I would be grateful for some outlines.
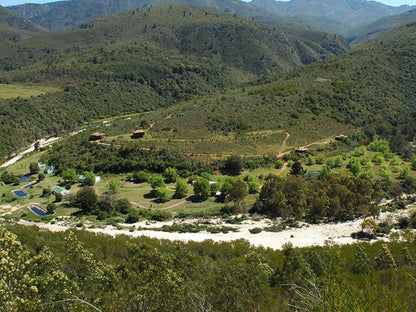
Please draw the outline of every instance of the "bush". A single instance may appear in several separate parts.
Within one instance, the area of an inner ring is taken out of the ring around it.
[[[126,223],[130,224],[138,222],[139,218],[139,216],[137,212],[130,212],[128,216],[125,221]]]
[[[150,174],[144,171],[138,171],[133,174],[133,178],[134,182],[139,183],[145,182],[149,182],[151,177]]]
[[[262,229],[258,227],[256,227],[252,229],[249,229],[249,232],[252,234],[257,234],[262,232]]]
[[[408,217],[400,217],[397,224],[398,224],[399,228],[401,229],[405,229],[409,227],[410,223],[410,221]]]

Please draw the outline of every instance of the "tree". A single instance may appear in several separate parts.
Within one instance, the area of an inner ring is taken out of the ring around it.
[[[275,168],[277,169],[281,169],[284,165],[284,163],[285,163],[283,159],[279,158],[278,158],[275,164]]]
[[[62,177],[65,181],[69,182],[73,182],[77,180],[78,176],[76,171],[75,168],[67,168],[69,169],[65,169],[62,173]]]
[[[47,208],[47,213],[50,214],[54,214],[56,206],[55,208],[55,205],[52,203],[48,203]]]
[[[117,211],[123,214],[128,214],[131,210],[131,204],[129,200],[125,198],[121,198],[116,201],[115,207],[116,211]]]
[[[318,179],[322,179],[329,175],[332,171],[330,167],[328,166],[324,166],[321,170],[318,175]]]
[[[45,175],[43,173],[39,173],[38,176],[38,180],[39,182],[44,180],[45,179]]]
[[[358,246],[357,244],[357,250],[355,254],[354,253],[355,260],[353,264],[353,272],[357,274],[363,274],[367,273],[371,270],[372,266],[371,267],[371,262],[365,251],[363,246],[359,244]]]
[[[363,233],[365,231],[373,235],[376,233],[378,226],[376,222],[372,219],[371,218],[366,218],[361,224],[361,228]]]
[[[258,193],[260,185],[259,179],[257,177],[253,176],[249,176],[247,179],[248,192],[251,194],[255,194]]]
[[[145,182],[149,182],[151,178],[150,174],[144,171],[137,171],[139,172],[134,172],[133,177],[134,182],[139,183]]]
[[[229,156],[226,160],[223,167],[223,171],[230,175],[239,175],[241,172],[243,168],[243,160],[240,156],[234,155],[233,156]]]
[[[60,193],[55,193],[55,202],[57,202],[57,203],[62,201],[63,199],[63,195]]]
[[[347,167],[348,167],[352,174],[356,176],[360,173],[361,169],[361,164],[358,158],[352,158],[349,162]]]
[[[175,168],[169,167],[170,168],[166,168],[163,173],[163,177],[165,178],[165,182],[167,183],[171,183],[176,182],[179,176]]]
[[[91,171],[85,171],[84,174],[85,178],[84,176],[83,184],[89,186],[93,186],[95,183],[95,174]]]
[[[88,186],[84,186],[86,187],[81,188],[77,193],[74,200],[75,202],[75,206],[81,209],[83,213],[88,213],[96,209],[98,202],[98,197],[95,191],[92,187]]]
[[[264,183],[259,195],[259,199],[253,208],[253,212],[270,215],[270,216],[275,217],[280,216],[282,211],[286,208],[286,198],[284,194],[284,186],[285,180],[279,176],[273,175],[271,174],[265,177]]]
[[[386,244],[382,244],[379,253],[375,258],[375,260],[376,264],[379,269],[385,269],[396,268],[396,263],[393,256],[390,251],[387,245]]]
[[[158,176],[153,176],[150,181],[151,187],[154,190],[161,187],[165,187],[166,185],[162,177]]]
[[[48,188],[43,188],[42,191],[42,197],[49,197],[51,194],[51,190],[48,186]]]
[[[211,188],[208,180],[203,178],[199,178],[194,182],[193,186],[193,190],[196,197],[200,200],[207,200],[211,193]]]
[[[157,189],[156,193],[156,197],[157,201],[163,203],[168,201],[171,200],[172,197],[169,191],[166,187],[161,187]]]
[[[115,193],[116,192],[117,192],[120,187],[120,185],[119,181],[115,178],[111,179],[108,183],[108,187],[110,191]]]
[[[306,172],[305,171],[302,166],[302,165],[299,161],[295,161],[292,166],[289,173],[293,175],[299,176],[297,175],[302,175]]]
[[[411,166],[412,170],[416,170],[416,156],[414,156],[411,160]]]
[[[32,162],[32,164],[31,162],[29,166],[30,174],[33,175],[39,173],[39,167],[37,163]]]
[[[247,187],[246,183],[241,179],[239,178],[232,184],[232,188],[230,194],[230,198],[236,202],[236,203],[238,207],[240,203],[248,193]]]
[[[187,183],[183,180],[178,180],[176,184],[176,187],[174,197],[177,198],[185,198],[188,193],[188,187]]]
[[[411,171],[409,167],[405,167],[400,171],[399,176],[400,179],[405,179],[405,178],[410,176],[410,173]]]

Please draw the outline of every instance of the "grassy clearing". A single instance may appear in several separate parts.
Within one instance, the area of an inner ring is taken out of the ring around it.
[[[58,91],[59,89],[51,87],[38,86],[16,85],[4,84],[0,84],[0,98],[4,99],[17,98],[17,97],[24,98],[29,98],[33,96],[37,96],[42,94],[54,92]]]

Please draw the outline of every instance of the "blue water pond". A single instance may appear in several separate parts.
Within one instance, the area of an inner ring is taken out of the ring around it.
[[[18,197],[23,197],[21,198],[28,196],[28,193],[23,190],[13,190],[12,192]]]
[[[39,216],[46,216],[49,214],[42,209],[40,209],[36,207],[32,207],[30,208],[32,211],[33,212]]]

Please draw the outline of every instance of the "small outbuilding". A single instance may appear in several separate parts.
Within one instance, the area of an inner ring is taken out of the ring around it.
[[[294,150],[294,151],[298,153],[304,153],[304,154],[308,153],[308,148],[304,147],[299,147]]]
[[[95,132],[91,134],[90,139],[92,141],[101,140],[105,138],[105,133],[97,132]]]
[[[145,134],[145,131],[143,130],[134,130],[131,135],[131,137],[132,139],[143,138]]]
[[[59,186],[54,186],[52,189],[52,194],[54,194],[54,195],[59,193],[63,195],[64,196],[65,196],[71,193],[70,191]]]
[[[341,134],[340,135],[336,135],[335,138],[335,140],[344,142],[348,137],[347,135]]]

